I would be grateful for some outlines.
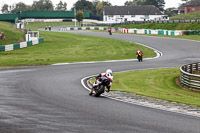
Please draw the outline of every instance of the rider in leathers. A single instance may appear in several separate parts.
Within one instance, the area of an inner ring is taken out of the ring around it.
[[[106,73],[102,73],[97,76],[96,79],[96,80],[93,85],[93,89],[92,87],[90,94],[89,92],[89,95],[92,95],[95,87],[99,85],[101,82],[102,78],[110,79],[110,84],[107,86],[107,90],[105,91],[109,92],[110,90],[111,85],[112,85],[113,78],[112,74],[112,70],[110,69],[108,69],[107,68]]]

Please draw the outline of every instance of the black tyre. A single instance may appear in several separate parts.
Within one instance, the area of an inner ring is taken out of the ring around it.
[[[104,89],[106,88],[102,85],[99,87],[98,88],[96,91],[95,95],[93,96],[98,97],[103,93],[104,93]]]
[[[139,56],[137,57],[139,62],[142,62],[142,56]]]

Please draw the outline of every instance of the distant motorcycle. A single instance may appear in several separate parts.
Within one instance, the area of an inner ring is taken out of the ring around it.
[[[143,58],[141,54],[138,54],[137,57],[138,61],[141,62],[142,62]]]
[[[112,36],[112,32],[111,29],[108,30],[110,36],[111,34]]]
[[[99,85],[94,88],[95,93],[94,96],[97,97],[98,97],[105,92],[105,87],[107,87],[110,83],[111,82],[110,79],[103,79],[100,81],[97,82],[101,82]]]
[[[143,52],[142,51],[138,49],[136,53],[138,61],[141,62],[143,61]]]

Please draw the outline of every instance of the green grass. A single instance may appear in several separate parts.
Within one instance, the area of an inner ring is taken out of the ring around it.
[[[56,63],[73,62],[97,61],[112,60],[127,59],[131,59],[136,58],[135,53],[137,49],[141,49],[145,53],[143,57],[153,57],[157,55],[154,52],[148,48],[132,43],[113,39],[109,39],[97,37],[93,37],[82,35],[72,34],[68,33],[48,32],[44,31],[40,31],[40,35],[45,38],[45,42],[38,45],[33,46],[26,48],[8,52],[0,52],[0,64],[3,65],[47,65]]]
[[[152,98],[160,99],[173,102],[181,103],[189,105],[193,105],[198,106],[200,107],[200,93],[193,92],[181,89],[180,87],[176,85],[175,80],[176,78],[180,76],[180,73],[179,68],[171,68],[169,69],[165,69],[149,70],[137,71],[120,73],[114,74],[114,78],[113,85],[111,88],[112,91],[121,91],[129,93],[132,93],[149,97],[154,97]]]
[[[174,23],[170,24],[172,23],[160,24],[155,23],[141,24],[136,24],[122,25],[118,25],[114,27],[117,27],[128,28],[128,29],[132,28],[143,29],[159,29],[174,30],[200,30],[200,24],[197,22],[193,22],[195,23]]]
[[[170,16],[170,20],[181,20],[194,19],[199,19],[200,17],[200,11],[198,12],[190,13],[186,14],[182,14],[171,17]]]
[[[72,22],[28,22],[30,23],[26,24],[26,28],[27,30],[31,29],[33,31],[34,30],[38,30],[40,28],[45,28],[47,26],[55,27],[56,26],[62,26],[73,25],[76,23]]]
[[[6,36],[5,40],[0,40],[0,45],[4,45],[16,43],[20,41],[24,41],[25,40],[25,36],[24,32],[21,31],[16,29],[14,24],[13,24],[6,22],[0,22],[0,32],[4,32],[5,38]]]

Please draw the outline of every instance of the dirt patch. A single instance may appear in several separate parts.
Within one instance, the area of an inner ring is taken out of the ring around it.
[[[185,90],[192,91],[192,92],[196,92],[200,93],[200,90],[186,87],[187,86],[183,86],[180,80],[180,77],[179,77],[175,79],[176,84],[181,88]],[[199,75],[200,75],[200,74],[199,73]]]

